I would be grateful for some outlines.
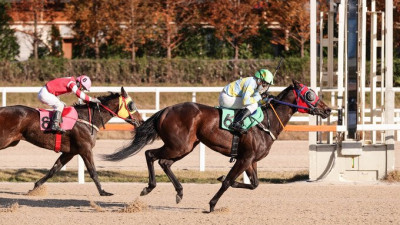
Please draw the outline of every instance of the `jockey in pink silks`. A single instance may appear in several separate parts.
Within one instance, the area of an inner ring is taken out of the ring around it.
[[[76,78],[70,77],[57,78],[48,82],[39,92],[38,97],[41,102],[50,106],[55,110],[52,119],[51,131],[64,133],[65,131],[60,127],[61,117],[63,111],[65,106],[63,102],[57,97],[67,93],[75,92],[76,96],[87,102],[101,103],[97,98],[93,98],[87,95],[82,91],[86,90],[89,91],[91,87],[91,81],[89,77],[85,75],[83,75]]]

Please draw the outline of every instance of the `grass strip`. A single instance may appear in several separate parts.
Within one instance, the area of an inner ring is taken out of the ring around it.
[[[0,170],[0,182],[35,182],[44,176],[49,171],[42,169],[7,169],[5,170]],[[105,171],[101,170],[97,172],[101,182],[139,182],[148,183],[148,175],[147,171],[125,171],[121,170],[115,171]],[[186,170],[173,171],[181,183],[221,183],[216,179],[227,174],[228,171],[205,171],[205,172]],[[261,171],[258,172],[258,178],[261,183],[284,183],[308,180],[308,171],[289,171],[283,172]],[[52,178],[48,182],[78,182],[78,173],[75,169],[70,171],[60,171]],[[156,178],[157,182],[170,182],[167,176],[166,176],[162,170],[156,171]],[[87,172],[85,170],[85,182],[92,182],[92,180]],[[238,180],[242,179],[241,175]]]

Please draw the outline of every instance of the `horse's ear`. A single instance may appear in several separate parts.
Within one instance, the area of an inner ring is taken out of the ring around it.
[[[298,88],[300,86],[300,82],[296,80],[292,79],[292,84],[293,82],[294,87]]]
[[[122,97],[127,98],[128,96],[127,92],[125,91],[123,85],[121,88],[121,96],[124,96]]]

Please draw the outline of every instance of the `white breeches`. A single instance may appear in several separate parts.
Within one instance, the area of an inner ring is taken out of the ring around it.
[[[48,105],[54,109],[55,110],[62,112],[63,110],[65,105],[64,104],[59,98],[52,94],[48,92],[47,87],[45,86],[39,91],[38,96],[39,100],[43,103]]]
[[[258,103],[254,103],[249,105],[243,105],[243,98],[241,97],[234,97],[230,96],[224,92],[222,91],[220,94],[219,98],[219,102],[220,106],[227,108],[237,109],[241,109],[246,107],[252,114],[258,107]]]

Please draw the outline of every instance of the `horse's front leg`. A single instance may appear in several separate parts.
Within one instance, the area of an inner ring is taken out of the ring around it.
[[[245,172],[249,178],[251,183],[249,184],[242,183],[235,181],[232,185],[231,187],[236,188],[241,188],[248,189],[252,190],[258,187],[259,183],[258,177],[257,174],[257,162],[255,162],[247,168]],[[224,176],[222,176],[217,179],[222,182],[226,177]]]
[[[222,182],[222,186],[219,190],[210,201],[209,203],[210,207],[210,212],[214,211],[215,206],[219,199],[226,190],[235,183],[235,181],[239,175],[245,171],[250,165],[250,160],[240,159],[239,158],[231,169],[226,177]]]
[[[107,192],[102,189],[98,177],[95,167],[92,151],[89,149],[88,149],[82,153],[79,154],[82,158],[89,173],[97,188],[100,195],[103,196],[110,196],[114,194]]]
[[[147,166],[148,168],[149,179],[148,183],[148,187],[145,187],[142,191],[140,195],[143,196],[148,194],[156,187],[156,183],[154,165],[154,161],[158,159],[155,156],[155,152],[157,151],[161,151],[162,148],[158,148],[160,149],[147,150],[145,153]]]
[[[58,158],[53,166],[47,174],[42,178],[35,183],[34,188],[35,189],[39,187],[44,183],[56,173],[75,156],[75,154],[67,153],[61,153],[60,157]]]

